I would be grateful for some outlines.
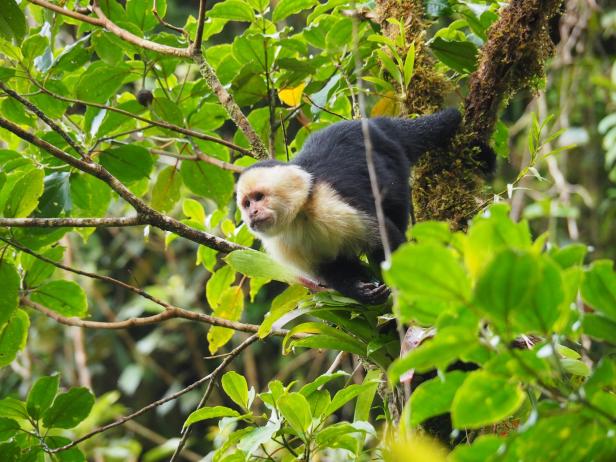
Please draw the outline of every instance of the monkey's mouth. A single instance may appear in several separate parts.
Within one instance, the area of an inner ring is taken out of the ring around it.
[[[273,223],[273,217],[269,216],[270,217],[258,218],[252,219],[250,223],[250,228],[256,231],[264,231],[271,227]]]

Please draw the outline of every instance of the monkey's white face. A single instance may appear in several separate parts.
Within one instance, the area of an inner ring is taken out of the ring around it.
[[[263,167],[251,169],[241,175],[237,185],[237,203],[245,222],[255,234],[271,237],[283,232],[293,220],[308,198],[312,180],[310,175],[299,167],[290,165],[270,167]]]

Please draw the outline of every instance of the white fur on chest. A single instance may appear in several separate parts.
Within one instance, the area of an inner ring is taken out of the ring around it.
[[[286,230],[275,236],[260,236],[268,253],[277,260],[298,270],[309,277],[315,278],[314,272],[320,263],[335,259],[339,255],[357,255],[368,250],[378,237],[373,219],[349,205],[326,183],[317,183],[307,203]]]

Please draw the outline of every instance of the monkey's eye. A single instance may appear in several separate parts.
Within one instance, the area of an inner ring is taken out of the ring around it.
[[[260,201],[264,198],[264,194],[260,192],[256,192],[254,196],[254,200],[258,202],[259,201]]]
[[[250,205],[250,200],[246,199],[245,199],[242,204],[244,208],[248,208]]]

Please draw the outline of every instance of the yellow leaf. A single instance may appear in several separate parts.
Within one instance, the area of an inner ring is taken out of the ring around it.
[[[396,438],[390,438],[383,452],[383,459],[387,462],[446,462],[447,451],[433,440],[416,434],[410,437],[402,437],[398,434]]]
[[[379,99],[373,107],[371,113],[371,117],[384,116],[394,116],[398,115],[398,102],[393,91],[389,91],[380,99]]]
[[[278,91],[278,95],[281,101],[288,105],[293,107],[298,106],[301,102],[304,89],[306,85],[302,83],[296,87],[292,88],[285,88]]]

